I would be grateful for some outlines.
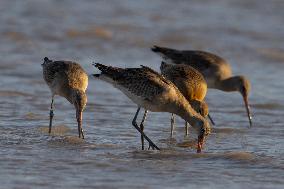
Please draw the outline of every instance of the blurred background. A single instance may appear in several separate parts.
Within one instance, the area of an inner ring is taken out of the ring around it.
[[[259,188],[283,188],[283,151],[284,137],[283,126],[284,98],[283,80],[284,60],[284,2],[280,0],[220,0],[216,1],[180,0],[173,1],[169,0],[143,1],[119,0],[102,1],[96,0],[73,1],[61,0],[22,0],[0,0],[0,7],[0,138],[0,181],[3,188],[154,188],[238,188],[242,187]],[[180,49],[197,49],[215,53],[229,61],[235,75],[245,75],[250,79],[252,86],[250,100],[253,116],[253,127],[249,129],[245,110],[241,96],[237,93],[226,93],[209,89],[207,97],[211,114],[216,123],[203,154],[197,155],[188,141],[197,138],[193,130],[189,139],[183,139],[183,120],[177,119],[177,130],[174,143],[169,142],[170,115],[166,113],[150,113],[146,125],[146,133],[156,144],[164,149],[160,152],[140,150],[140,138],[137,131],[130,125],[137,107],[127,97],[110,85],[89,77],[88,105],[84,113],[83,126],[87,136],[84,141],[77,139],[77,128],[73,106],[60,96],[55,98],[55,126],[53,136],[48,136],[47,130],[51,97],[50,92],[42,77],[41,64],[45,56],[55,60],[72,60],[80,63],[89,74],[98,71],[90,64],[94,62],[123,67],[136,67],[142,64],[149,66],[159,71],[161,58],[150,50],[152,45],[157,45]]]

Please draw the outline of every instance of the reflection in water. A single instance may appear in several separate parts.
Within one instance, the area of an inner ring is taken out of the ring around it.
[[[283,188],[283,103],[284,89],[282,79],[284,66],[282,53],[283,25],[283,3],[275,1],[268,4],[257,1],[193,1],[189,2],[165,0],[144,4],[139,1],[123,0],[115,3],[108,1],[67,1],[17,1],[1,0],[0,5],[0,36],[1,40],[0,47],[1,60],[0,67],[0,169],[1,188],[234,188]],[[94,61],[124,67],[134,67],[143,64],[158,70],[161,59],[149,50],[154,44],[182,49],[200,49],[219,54],[230,62],[235,73],[247,75],[252,82],[252,93],[250,97],[254,126],[247,130],[247,120],[239,94],[209,90],[207,98],[211,114],[216,123],[205,145],[204,154],[195,154],[196,132],[191,128],[189,137],[184,138],[184,121],[177,117],[176,132],[173,139],[169,138],[169,113],[149,113],[145,127],[146,134],[163,150],[159,151],[140,151],[140,136],[130,123],[137,107],[119,91],[106,83],[90,78],[88,92],[88,104],[84,113],[85,141],[77,138],[77,125],[73,106],[60,96],[55,99],[55,125],[50,136],[48,133],[50,93],[42,78],[41,64],[45,56],[55,59],[73,60],[80,63],[89,74],[98,71],[90,64]]]
[[[53,128],[50,134],[52,136],[61,136],[66,135],[67,132],[70,131],[69,127],[68,127],[64,125],[60,125],[58,126],[54,126],[54,130]],[[41,126],[43,127],[39,127],[39,131],[45,134],[48,134],[49,130],[49,128],[45,126]]]

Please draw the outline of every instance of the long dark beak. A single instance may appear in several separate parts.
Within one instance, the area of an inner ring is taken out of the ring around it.
[[[249,119],[250,127],[252,126],[252,117],[250,112],[250,108],[248,102],[248,97],[247,96],[243,96],[244,101],[247,113],[248,119]]]
[[[201,153],[203,146],[205,138],[205,136],[206,135],[202,134],[198,136],[197,152],[197,153]]]
[[[209,115],[207,115],[212,124],[215,125],[215,123],[209,113],[207,114]]]
[[[78,132],[79,138],[83,137],[81,138],[84,139],[84,133],[82,127],[82,110],[78,108],[76,108],[76,115],[78,127]]]

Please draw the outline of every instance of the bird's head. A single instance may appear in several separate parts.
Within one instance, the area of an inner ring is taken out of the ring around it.
[[[194,110],[199,113],[204,117],[206,117],[208,115],[209,109],[207,103],[204,101],[193,100],[191,101],[190,102],[190,103]]]
[[[236,77],[237,81],[238,91],[239,91],[243,98],[247,112],[247,114],[249,121],[251,127],[252,125],[252,119],[249,105],[248,100],[248,96],[250,92],[251,86],[249,81],[246,77],[242,76],[238,76]]]
[[[200,126],[198,130],[198,140],[197,149],[197,153],[200,153],[203,147],[203,145],[205,142],[206,135],[207,137],[211,132],[211,127],[208,121],[204,119],[204,121],[200,122],[199,121]]]

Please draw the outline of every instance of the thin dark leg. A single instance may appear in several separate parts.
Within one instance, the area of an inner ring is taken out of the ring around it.
[[[54,96],[52,96],[52,100],[50,110],[50,116],[49,129],[49,135],[51,133],[52,123],[52,122],[54,115],[53,110]]]
[[[189,130],[188,131],[189,125],[188,127],[188,122],[185,122],[185,136],[188,136]]]
[[[148,111],[149,110],[145,110],[142,120],[140,124],[140,128],[143,133],[144,131],[144,122],[145,122]],[[142,134],[141,137],[142,150],[144,150],[144,138]]]
[[[139,111],[140,111],[140,107],[139,106],[132,122],[132,124],[140,133],[149,143],[150,145],[151,146],[156,149],[159,150],[161,150],[147,137],[149,136],[145,135],[146,134],[142,131],[141,130],[138,126],[136,121]]]
[[[209,113],[208,116],[208,117],[212,124],[215,125],[215,123]]]
[[[84,139],[84,132],[81,126],[81,131],[82,139]]]
[[[173,113],[171,116],[171,137],[172,139],[175,125],[175,118]]]

